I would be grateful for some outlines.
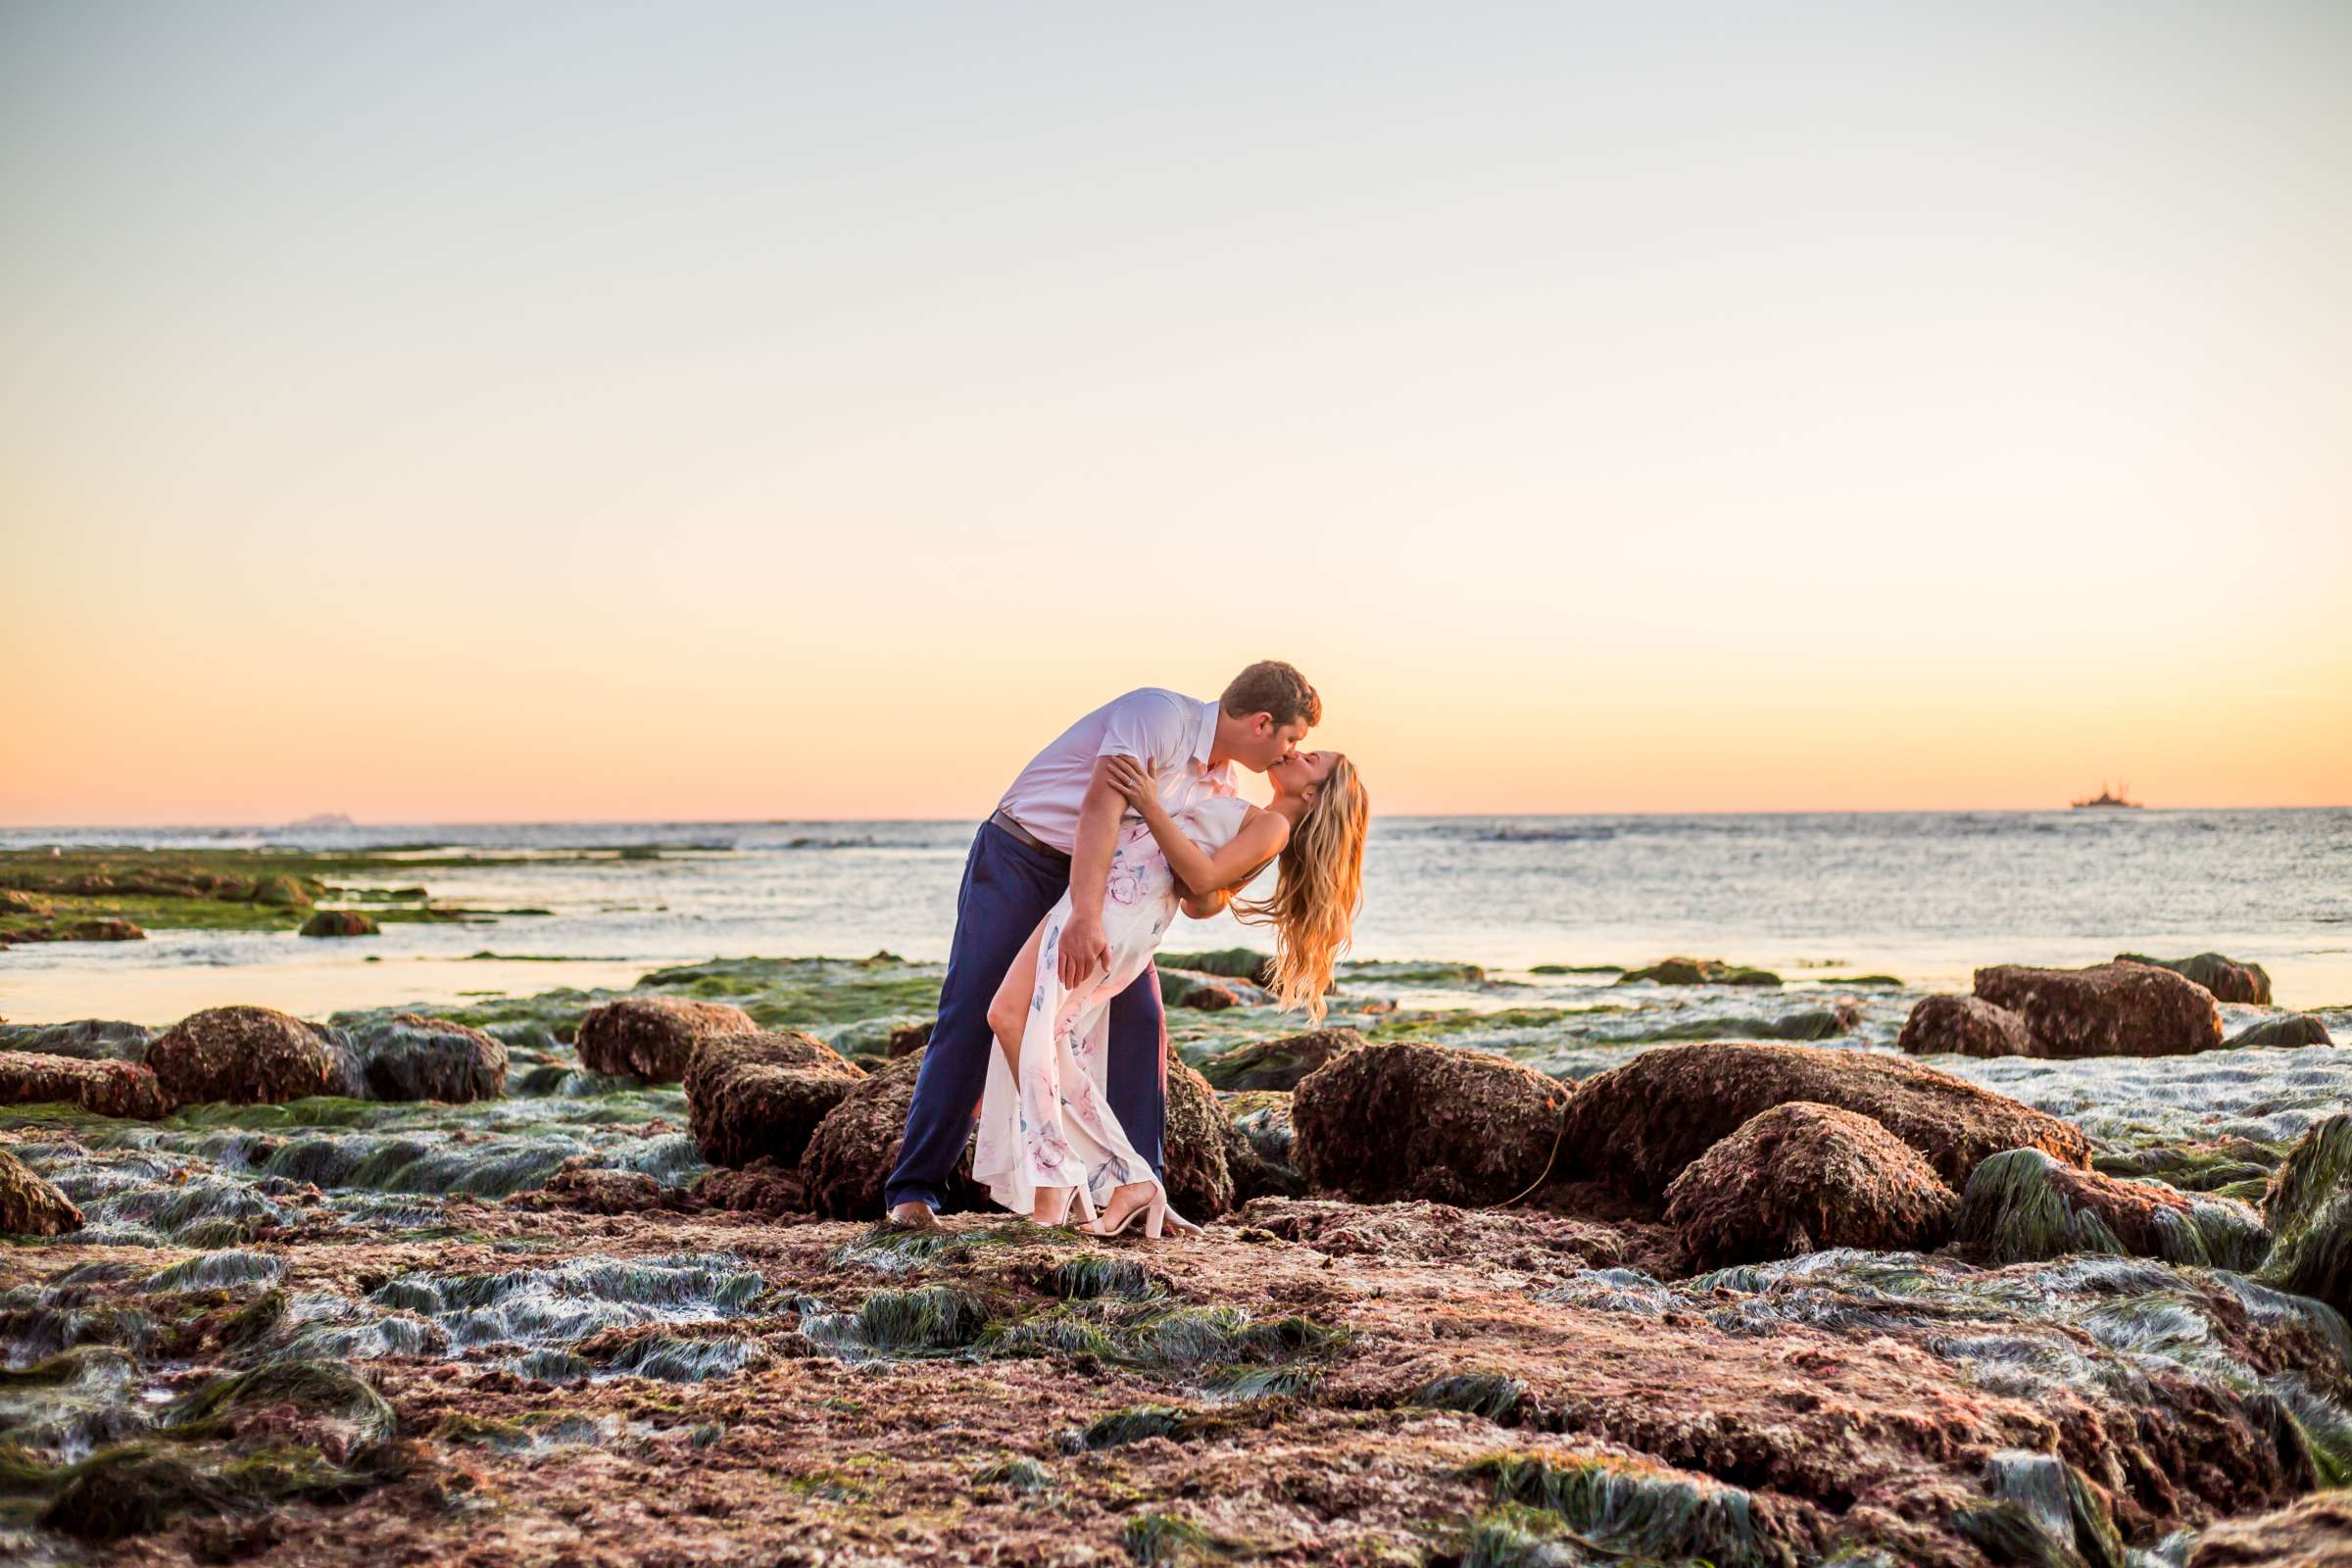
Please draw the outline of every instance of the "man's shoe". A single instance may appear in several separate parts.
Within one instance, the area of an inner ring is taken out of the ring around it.
[[[936,1228],[940,1222],[931,1206],[919,1200],[906,1200],[893,1206],[888,1211],[887,1222],[894,1227],[906,1229],[917,1229]]]

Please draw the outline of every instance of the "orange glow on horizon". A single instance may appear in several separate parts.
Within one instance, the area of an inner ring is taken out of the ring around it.
[[[682,26],[645,7],[196,8],[20,7],[0,18],[0,190],[25,221],[0,256],[0,824],[278,823],[328,810],[393,821],[979,816],[1030,753],[1080,711],[1139,683],[1210,694],[1250,658],[1299,663],[1384,813],[2057,808],[2114,778],[2153,807],[2352,803],[2352,250],[2339,155],[2352,144],[2352,9],[2077,7],[2021,21],[1959,8],[1884,8],[1736,29],[1506,2],[1487,28],[1433,12],[1259,8],[1244,24],[1111,6],[1012,29],[981,8],[938,8],[920,27],[857,8],[735,8],[724,27]]]

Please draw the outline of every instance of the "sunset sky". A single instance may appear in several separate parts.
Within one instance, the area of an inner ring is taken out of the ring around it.
[[[1138,683],[1210,694],[1251,658],[1298,662],[1385,811],[1584,811],[2049,807],[2117,779],[2154,806],[2352,803],[2352,6],[2323,3],[1968,5],[79,4],[0,3],[0,823],[270,822],[329,809],[369,821],[975,815],[1062,722]]]

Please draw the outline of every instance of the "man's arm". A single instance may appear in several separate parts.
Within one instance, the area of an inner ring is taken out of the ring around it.
[[[1108,945],[1102,931],[1102,914],[1117,825],[1126,802],[1105,778],[1108,758],[1098,758],[1081,805],[1071,859],[1070,894],[1074,912],[1063,930],[1056,968],[1064,986],[1075,988],[1104,964]]]

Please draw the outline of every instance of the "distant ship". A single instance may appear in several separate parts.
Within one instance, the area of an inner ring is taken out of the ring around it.
[[[2111,789],[2103,784],[2101,791],[2096,797],[2072,801],[2072,808],[2143,808],[2142,804],[2126,798],[2129,787],[2128,782],[2119,790]]]

